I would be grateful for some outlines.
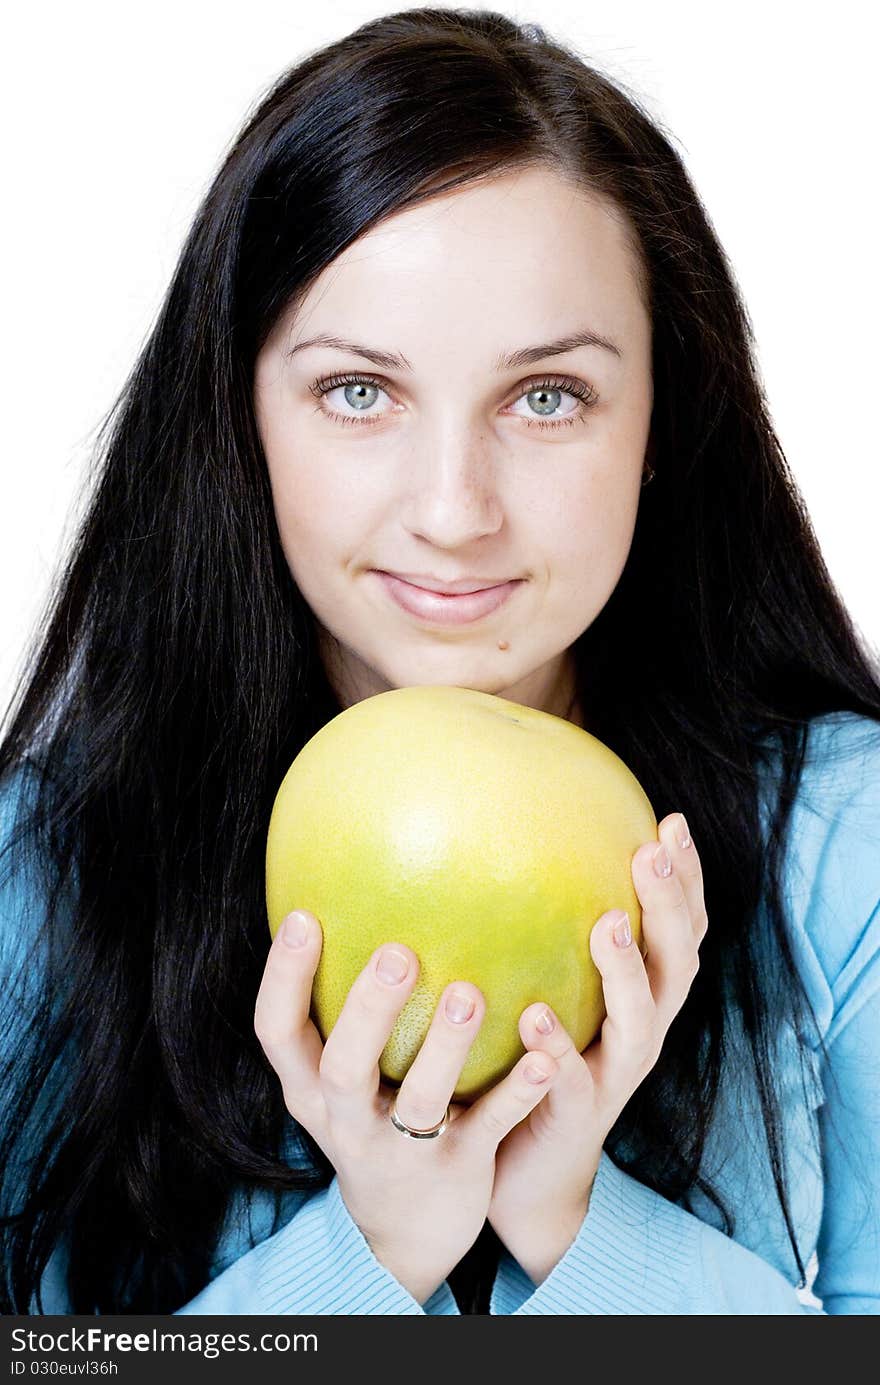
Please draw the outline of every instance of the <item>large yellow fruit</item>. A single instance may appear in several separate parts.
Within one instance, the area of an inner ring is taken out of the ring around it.
[[[627,766],[601,741],[561,718],[475,690],[442,685],[398,688],[358,702],[327,723],[300,751],[278,789],[267,834],[266,899],[272,937],[289,911],[305,907],[321,921],[324,942],[312,993],[312,1016],[325,1041],[358,974],[380,944],[397,941],[411,946],[421,964],[416,988],[399,1016],[380,1060],[381,1075],[398,1084],[419,1050],[445,985],[463,979],[478,986],[486,999],[486,1012],[461,1074],[455,1100],[470,1101],[504,1076],[524,1053],[517,1022],[523,1009],[537,1000],[551,1004],[581,1051],[597,1033],[605,1014],[601,978],[589,954],[588,935],[602,913],[616,907],[628,910],[634,935],[640,941],[641,910],[631,877],[631,856],[642,843],[657,837],[657,822],[648,798]]]

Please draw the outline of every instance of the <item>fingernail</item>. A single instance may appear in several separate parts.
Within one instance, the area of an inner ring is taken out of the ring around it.
[[[632,941],[632,933],[628,913],[621,911],[617,911],[611,917],[613,939],[616,946],[623,948],[628,947]]]
[[[302,947],[308,939],[309,933],[309,921],[303,913],[296,911],[287,916],[282,927],[282,939],[285,945],[294,948]]]
[[[652,858],[654,873],[661,878],[666,878],[672,873],[672,865],[670,856],[665,846],[661,843],[654,853]]]
[[[535,1064],[526,1064],[523,1070],[528,1081],[532,1083],[539,1083],[547,1080],[549,1074],[542,1068]]]
[[[470,1019],[474,1012],[475,1006],[473,998],[467,993],[453,991],[447,995],[445,1003],[445,1011],[448,1018],[455,1023],[462,1023]]]
[[[544,1009],[535,1021],[535,1027],[538,1032],[547,1035],[553,1032],[555,1025],[553,1017],[548,1010]]]
[[[683,814],[679,814],[676,830],[676,837],[679,847],[685,849],[691,846],[692,842],[685,816]]]
[[[380,952],[376,968],[377,976],[386,983],[395,984],[401,982],[407,975],[409,968],[409,960],[406,955],[391,947],[385,947]]]

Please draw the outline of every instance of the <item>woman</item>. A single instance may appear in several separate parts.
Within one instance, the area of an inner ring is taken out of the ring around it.
[[[749,323],[725,257],[677,154],[632,97],[538,30],[491,12],[414,10],[375,20],[286,73],[246,124],[197,214],[157,323],[106,430],[93,500],[0,751],[6,854],[3,869],[3,1307],[6,1312],[764,1313],[813,1311],[797,1295],[815,1247],[824,1312],[878,1312],[877,1082],[857,1053],[877,1037],[880,678],[832,584],[761,395]],[[649,943],[646,963],[604,917],[589,937],[610,1011],[598,1043],[580,1056],[542,1003],[519,1020],[527,1053],[511,1075],[468,1110],[444,1107],[482,1016],[483,997],[467,976],[449,987],[474,1011],[458,1023],[442,1009],[400,1093],[376,1085],[373,1060],[416,979],[418,960],[399,938],[387,941],[409,967],[402,982],[365,968],[325,1048],[306,1018],[321,922],[308,917],[305,945],[267,944],[263,870],[268,815],[283,774],[302,745],[334,714],[373,692],[414,683],[471,686],[571,718],[614,749],[649,793],[671,869],[652,870],[658,842],[644,843],[631,862]],[[485,616],[449,624],[449,587],[512,583],[505,602]]]

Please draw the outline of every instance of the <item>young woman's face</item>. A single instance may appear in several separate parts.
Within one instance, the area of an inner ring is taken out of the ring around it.
[[[324,270],[293,314],[283,315],[256,360],[254,385],[256,410],[281,540],[291,574],[319,622],[323,662],[344,706],[392,687],[435,684],[471,687],[564,716],[571,679],[570,646],[604,607],[625,565],[634,529],[652,408],[651,323],[638,294],[633,258],[614,214],[557,175],[529,168],[463,189],[397,214],[362,236]],[[397,574],[424,588],[451,583],[471,588],[513,582],[503,602],[471,619],[466,602],[423,597],[424,609],[405,609],[395,597],[412,589],[379,574]],[[609,345],[584,341],[551,350],[551,344],[591,332]]]

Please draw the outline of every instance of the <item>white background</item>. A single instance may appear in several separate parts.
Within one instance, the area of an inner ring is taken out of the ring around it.
[[[2,223],[4,432],[0,521],[0,717],[5,713],[28,641],[40,624],[50,582],[73,535],[91,443],[150,329],[195,209],[247,113],[279,74],[307,53],[396,5],[328,1],[310,10],[289,0],[179,1],[138,7],[81,0],[18,8],[7,22],[2,92],[6,207]],[[864,27],[870,7],[863,4],[705,3],[617,0],[604,6],[536,0],[531,6],[496,6],[510,16],[539,23],[640,93],[681,152],[739,279],[756,330],[760,363],[777,428],[835,581],[868,642],[880,643],[880,584],[878,580],[877,313],[875,50]]]

